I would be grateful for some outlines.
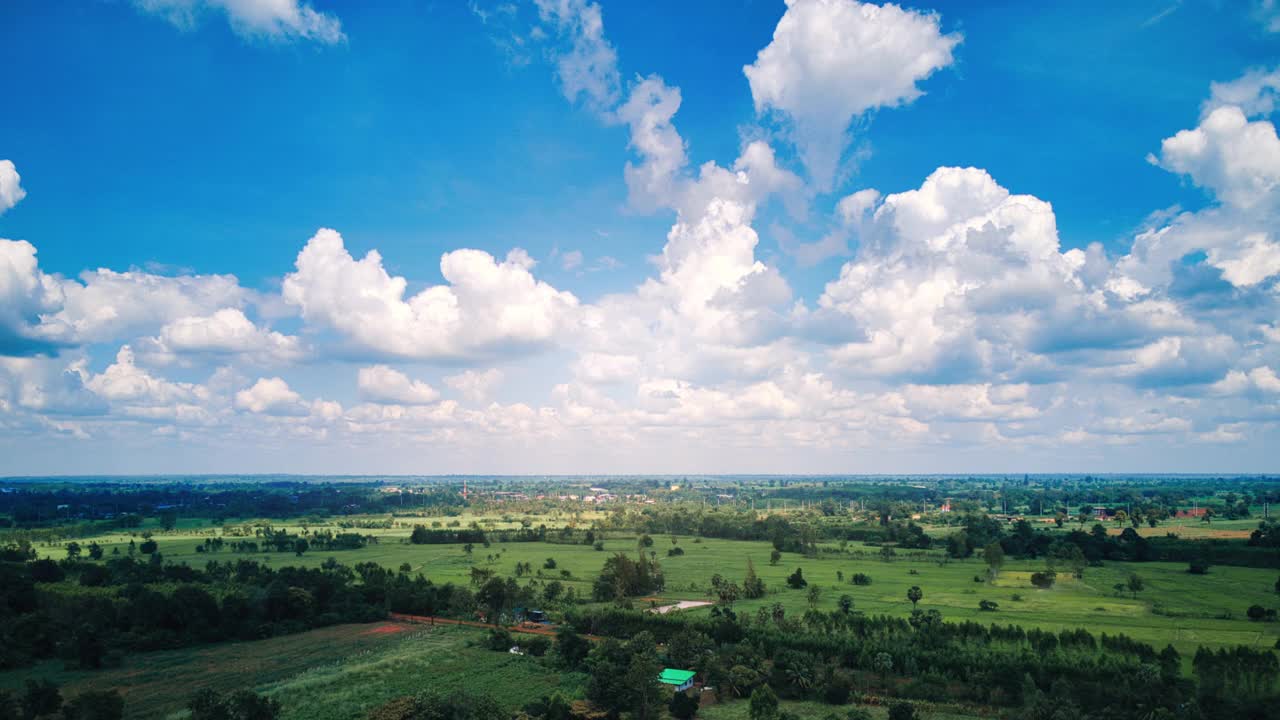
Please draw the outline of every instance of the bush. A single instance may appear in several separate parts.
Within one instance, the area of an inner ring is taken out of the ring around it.
[[[801,568],[797,568],[786,580],[787,585],[793,589],[800,589],[809,585],[803,576]]]
[[[679,720],[689,720],[697,714],[700,704],[698,699],[692,696],[687,692],[678,692],[673,695],[671,700],[668,705],[671,715]]]
[[[1194,560],[1189,563],[1188,573],[1198,575],[1203,575],[1208,574],[1209,566],[1207,562]]]
[[[917,716],[915,712],[914,706],[906,702],[895,702],[890,706],[888,714],[888,720],[916,720]]]
[[[669,557],[681,556],[685,554],[683,548],[678,546],[671,548],[666,552]]]
[[[984,611],[993,612],[998,610],[998,602],[983,599],[979,603],[979,610]]]
[[[872,584],[872,581],[871,577],[863,573],[855,573],[851,578],[851,584],[859,586],[868,586]]]
[[[1016,593],[1011,596],[1011,600],[1016,602],[1020,602],[1024,599],[1022,595]]]
[[[515,643],[510,632],[503,628],[492,628],[489,633],[486,642],[487,647],[491,650],[504,652],[509,650]]]
[[[1042,589],[1047,589],[1052,588],[1056,581],[1056,572],[1052,571],[1046,571],[1033,573],[1030,578],[1032,584],[1036,587]]]
[[[533,636],[522,645],[523,649],[530,655],[537,657],[543,657],[549,649],[551,644],[547,638],[542,636]]]
[[[190,720],[273,720],[280,716],[280,704],[273,699],[260,696],[249,690],[237,690],[225,695],[220,694],[210,689],[205,689],[196,693],[189,702]]]
[[[834,705],[843,705],[848,703],[853,691],[853,682],[846,672],[835,672],[830,680],[823,689],[823,699],[826,703]]]

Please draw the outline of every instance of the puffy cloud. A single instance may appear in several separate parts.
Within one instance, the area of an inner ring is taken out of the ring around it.
[[[266,38],[274,40],[307,40],[325,44],[333,44],[345,41],[339,19],[332,15],[314,10],[308,3],[297,0],[133,0],[134,5],[145,12],[161,16],[181,29],[186,30],[193,28],[204,14],[211,13],[225,14],[234,32],[246,38]]]
[[[445,384],[473,402],[485,401],[502,381],[504,376],[502,372],[494,367],[483,371],[469,370],[460,373],[444,377]]]
[[[57,310],[63,302],[62,283],[56,278],[45,274],[39,270],[35,247],[27,241],[0,239],[0,356],[23,356],[44,353],[56,348],[58,344],[42,333],[39,324],[41,315]]]
[[[296,259],[296,271],[285,277],[282,290],[285,301],[299,308],[305,321],[336,330],[361,351],[388,356],[440,360],[470,359],[538,348],[553,343],[562,329],[571,324],[578,302],[574,296],[535,279],[529,270],[531,262],[524,251],[514,251],[501,263],[484,251],[464,249],[444,254],[439,268],[449,284],[430,287],[405,300],[406,279],[389,276],[376,249],[357,262],[347,251],[338,232],[324,228],[311,238]]]
[[[105,414],[109,407],[99,396],[84,386],[88,376],[82,359],[70,364],[61,363],[45,358],[12,358],[0,357],[0,417],[19,410],[54,416],[90,416]]]
[[[757,111],[772,109],[787,115],[794,125],[795,140],[811,177],[820,189],[830,188],[847,141],[846,132],[852,120],[870,110],[907,104],[923,94],[916,84],[953,61],[952,53],[962,36],[942,33],[938,14],[906,10],[894,4],[877,5],[849,0],[787,0],[787,10],[776,26],[771,43],[760,51],[755,62],[744,67]]]
[[[107,400],[153,405],[165,405],[183,401],[207,400],[210,396],[207,390],[199,386],[182,383],[174,383],[154,377],[136,366],[134,354],[130,346],[124,345],[118,352],[114,363],[101,374],[90,377],[85,384],[92,391]]]
[[[1170,171],[1189,175],[1195,184],[1210,190],[1221,200],[1231,205],[1247,209],[1273,197],[1280,184],[1280,140],[1272,123],[1264,120],[1249,121],[1244,111],[1235,105],[1225,105],[1212,110],[1195,129],[1183,130],[1162,141],[1160,157],[1150,156],[1151,161]]]
[[[542,22],[551,27],[566,45],[555,50],[557,71],[565,97],[574,102],[580,99],[597,111],[603,111],[615,105],[620,85],[616,52],[605,36],[602,13],[599,4],[586,0],[535,0]]]
[[[234,406],[238,409],[254,413],[281,416],[305,416],[309,414],[309,408],[298,393],[292,390],[284,380],[278,377],[271,378],[259,378],[253,386],[235,393]]]
[[[198,355],[235,355],[256,363],[285,363],[301,359],[304,353],[298,338],[257,327],[239,308],[223,308],[209,315],[178,318],[162,327],[159,336],[146,339],[142,345],[142,350],[152,362],[164,364],[183,356]]]
[[[384,365],[369,366],[358,370],[357,386],[361,397],[370,402],[381,404],[426,405],[436,402],[440,397],[439,392],[426,383],[411,379],[403,373]]]
[[[26,193],[20,184],[20,177],[13,162],[9,160],[0,160],[0,215],[13,207],[25,197]]]
[[[1277,99],[1280,94],[1280,69],[1271,69],[1257,68],[1247,72],[1239,78],[1226,82],[1211,82],[1211,94],[1206,106],[1206,112],[1225,106],[1235,106],[1248,116],[1252,117],[1269,115],[1274,111]]]

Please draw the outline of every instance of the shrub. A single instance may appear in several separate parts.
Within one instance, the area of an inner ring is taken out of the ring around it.
[[[863,573],[855,573],[851,578],[851,583],[858,586],[868,586],[872,584],[872,580],[871,577]]]
[[[510,632],[503,628],[492,628],[489,633],[486,642],[486,646],[491,650],[504,652],[509,650],[515,643]]]
[[[1016,593],[1011,596],[1011,600],[1016,602],[1020,602],[1024,599],[1022,595]]]
[[[667,554],[670,557],[683,556],[685,553],[682,547],[677,546],[672,548],[668,549]]]
[[[915,712],[914,706],[907,702],[895,702],[889,707],[888,720],[916,720],[917,716]]]
[[[801,568],[797,568],[796,571],[789,576],[786,581],[787,585],[793,589],[800,589],[807,586],[807,582],[803,576]]]
[[[540,657],[544,656],[550,647],[550,640],[542,636],[533,636],[524,643],[523,649],[529,654],[536,657]]]
[[[1043,572],[1037,572],[1032,574],[1030,579],[1032,584],[1037,588],[1046,589],[1052,588],[1056,581],[1056,572],[1052,571],[1045,571]]]
[[[998,610],[998,604],[997,602],[984,599],[979,602],[979,610],[984,611],[993,612]]]

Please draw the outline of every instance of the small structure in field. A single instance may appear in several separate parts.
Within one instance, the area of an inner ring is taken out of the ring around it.
[[[681,692],[693,686],[694,679],[696,672],[691,670],[687,670],[670,668],[664,668],[661,672],[659,678],[660,682],[671,687],[676,692]]]

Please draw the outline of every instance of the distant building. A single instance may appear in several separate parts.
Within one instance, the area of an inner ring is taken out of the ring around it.
[[[1206,513],[1207,509],[1202,507],[1198,507],[1190,509],[1181,509],[1177,511],[1175,516],[1179,518],[1198,518],[1203,517]]]
[[[672,687],[675,692],[680,692],[688,689],[693,686],[696,671],[670,668],[664,668],[661,672],[659,678],[659,682]]]

